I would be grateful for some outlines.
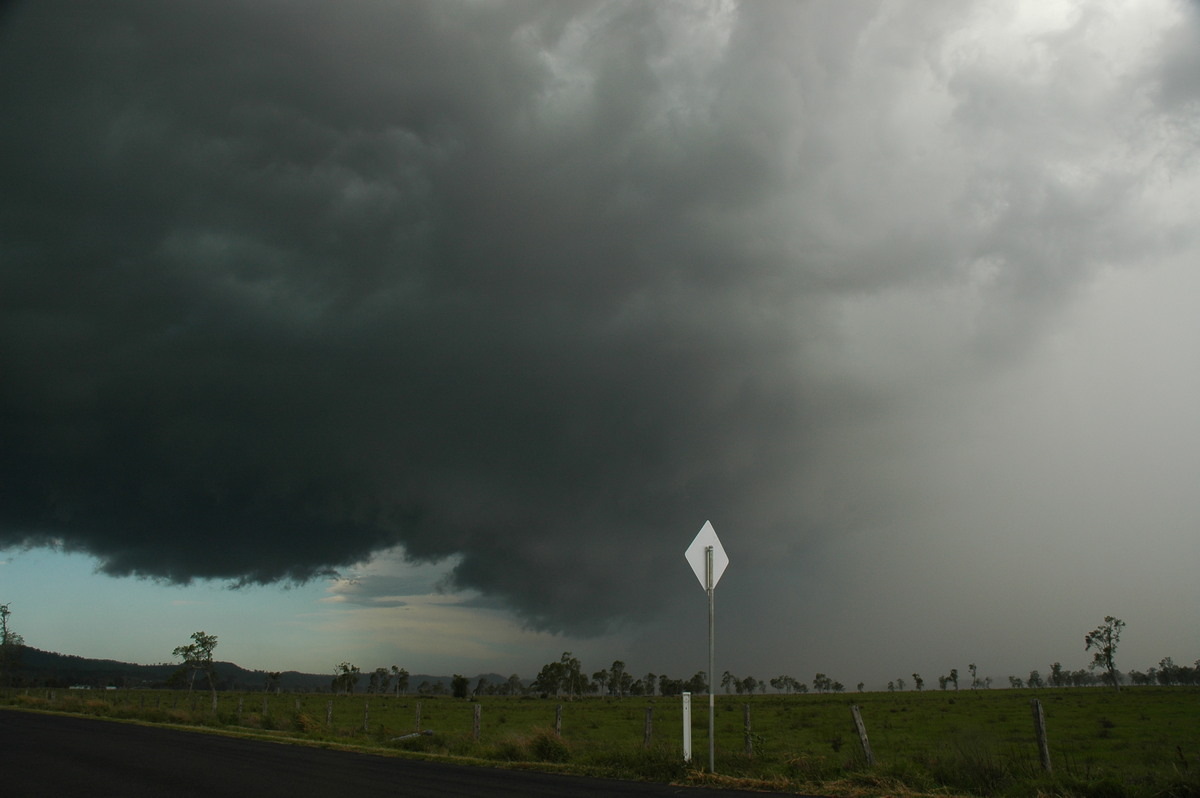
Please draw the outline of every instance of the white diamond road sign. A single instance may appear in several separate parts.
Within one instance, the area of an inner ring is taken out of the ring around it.
[[[704,525],[685,552],[685,557],[690,564],[702,587],[707,590],[710,586],[706,584],[706,550],[710,545],[713,549],[713,570],[711,587],[715,587],[721,576],[729,563],[729,559],[720,542],[710,522],[706,521]]]

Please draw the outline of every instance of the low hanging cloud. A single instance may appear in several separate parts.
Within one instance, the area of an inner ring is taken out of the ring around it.
[[[0,546],[56,545],[93,554],[109,574],[270,584],[330,574],[398,546],[413,562],[452,560],[451,584],[501,602],[535,628],[587,634],[648,613],[663,597],[661,574],[705,520],[738,519],[733,537],[782,545],[855,533],[906,518],[902,499],[880,486],[872,459],[903,460],[887,432],[917,395],[981,379],[1020,357],[1097,272],[1194,247],[1193,221],[1163,198],[1196,189],[1197,23],[1194,3],[1013,12],[966,3],[679,3],[567,2],[157,3],[153,2],[18,4],[0,27],[0,177]]]

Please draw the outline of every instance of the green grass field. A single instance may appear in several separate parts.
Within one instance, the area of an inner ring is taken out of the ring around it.
[[[1116,692],[1101,688],[953,691],[817,695],[716,696],[716,776],[707,775],[707,697],[698,695],[693,705],[694,755],[690,766],[682,758],[682,705],[679,698],[567,699],[487,696],[476,702],[442,696],[342,696],[220,692],[214,715],[208,693],[172,691],[77,691],[36,689],[6,692],[0,705],[294,737],[314,744],[340,744],[429,756],[447,756],[620,777],[846,795],[1082,796],[1095,798],[1200,796],[1200,687],[1138,687]],[[1030,702],[1036,696],[1044,708],[1053,772],[1045,774],[1039,761]],[[868,768],[849,709],[859,705],[876,762]],[[645,745],[646,709],[653,708],[653,735]],[[750,707],[750,754],[746,751],[745,706]],[[557,707],[562,706],[561,737],[555,733]],[[399,739],[416,731],[418,707],[423,735]],[[473,731],[476,707],[480,714],[478,739]]]

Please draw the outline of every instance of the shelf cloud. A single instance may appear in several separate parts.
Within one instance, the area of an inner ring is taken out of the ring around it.
[[[1053,430],[1029,396],[1094,397],[1082,364],[1078,381],[1046,390],[1070,372],[1036,370],[1103,283],[1197,254],[1200,23],[1195,3],[1087,4],[710,2],[141,2],[16,4],[0,24],[0,544],[87,551],[108,575],[245,584],[308,581],[396,549],[413,562],[449,562],[448,585],[499,603],[534,629],[585,635],[652,618],[689,575],[681,550],[710,518],[743,578],[738,607],[779,600],[809,570],[845,551],[838,573],[874,573],[882,552],[938,550],[972,516],[993,532],[1019,520],[997,509],[1008,473],[1013,504],[1047,503],[1038,521],[1053,541],[1084,541],[1096,518],[1077,509],[1074,480],[1134,491],[1091,459],[1015,445],[1031,429]],[[1174,373],[1178,395],[1197,389],[1194,326],[1183,339],[1132,361],[1162,365],[1139,375],[1149,393]],[[1153,295],[1099,319],[1133,338],[1164,311]],[[1133,441],[1156,440],[1160,428],[1200,441],[1184,401]],[[1121,441],[1122,415],[1102,412],[1089,432]],[[1161,498],[1193,525],[1200,513],[1182,488]],[[1154,459],[1164,474],[1186,473],[1197,459],[1186,452]],[[879,578],[917,604],[921,590],[892,575]]]

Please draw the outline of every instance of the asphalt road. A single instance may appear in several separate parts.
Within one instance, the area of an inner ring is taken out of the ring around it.
[[[258,741],[106,721],[0,709],[0,791],[6,796],[97,796],[169,796],[173,798],[248,796],[259,798],[369,798],[376,796],[515,798],[567,796],[574,798],[643,798],[673,796],[700,798],[762,798],[762,793],[684,787],[443,764]]]

